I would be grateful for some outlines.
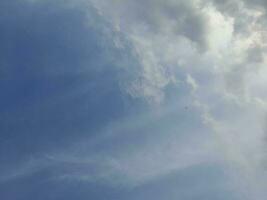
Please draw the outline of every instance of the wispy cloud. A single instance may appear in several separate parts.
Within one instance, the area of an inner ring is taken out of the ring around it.
[[[0,88],[3,94],[0,106],[1,115],[0,152],[1,171],[0,184],[6,184],[29,178],[43,172],[47,172],[47,179],[53,183],[66,182],[81,182],[86,185],[102,185],[124,190],[140,188],[179,172],[211,165],[222,168],[225,173],[224,178],[220,177],[224,189],[231,188],[243,199],[264,199],[267,185],[264,180],[266,176],[265,164],[266,160],[266,112],[267,106],[266,85],[267,81],[266,70],[266,2],[258,0],[253,1],[239,0],[232,1],[204,0],[187,1],[183,0],[158,0],[132,1],[126,0],[36,1],[15,1],[11,3],[3,0],[0,5],[3,16],[0,22],[0,50],[1,70]],[[201,192],[196,190],[194,198],[206,192],[214,195],[209,188],[201,188]],[[216,193],[224,195],[222,190],[217,188]],[[185,199],[190,196],[186,191]],[[212,185],[213,178],[209,177]],[[198,175],[202,173],[196,169]]]

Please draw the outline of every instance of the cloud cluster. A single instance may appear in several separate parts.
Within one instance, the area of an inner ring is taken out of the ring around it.
[[[204,180],[201,174],[211,166],[227,171],[229,176],[234,175],[230,180],[224,174],[217,179],[223,182],[213,191],[209,184],[194,190],[194,196],[184,189],[184,199],[197,199],[201,196],[213,199],[220,199],[215,193],[225,197],[225,190],[232,189],[241,196],[232,199],[264,199],[267,185],[263,182],[266,177],[265,126],[267,104],[266,87],[267,82],[266,69],[266,1],[227,0],[223,1],[215,0],[140,0],[132,1],[128,0],[38,1],[13,1],[1,0],[0,8],[3,12],[0,22],[0,31],[1,89],[4,93],[0,108],[4,113],[1,117],[1,161],[6,164],[0,167],[1,172],[0,184],[13,183],[26,177],[26,181],[31,188],[31,181],[27,182],[29,177],[38,182],[38,177],[45,173],[51,182],[85,182],[93,188],[98,184],[115,188],[131,188],[139,191],[142,197],[133,194],[128,199],[142,199],[145,193],[142,186],[156,182],[164,188],[161,183],[163,178],[182,171],[188,173],[181,183],[175,183],[171,188],[182,188],[186,181],[190,185],[195,179]],[[180,198],[176,190],[171,198],[164,196],[155,199]],[[209,181],[217,182],[212,177],[207,175]],[[19,169],[13,167],[15,162]],[[166,187],[163,193],[168,194]],[[7,199],[12,197],[7,193]],[[152,184],[154,189],[158,187]]]
[[[264,92],[266,85],[266,52],[265,34],[266,30],[266,4],[262,1],[181,1],[162,1],[145,1],[145,3],[126,1],[95,2],[96,7],[111,20],[115,27],[132,41],[136,50],[141,57],[140,59],[143,67],[140,83],[134,82],[135,95],[156,98],[156,102],[164,101],[165,90],[172,84],[177,85],[186,82],[191,86],[194,92],[191,97],[199,109],[203,112],[202,119],[214,132],[227,160],[242,171],[241,176],[245,174],[252,180],[245,181],[255,183],[265,172],[262,162],[264,162],[265,150],[264,150],[266,99]],[[107,7],[113,8],[106,12]],[[182,92],[181,95],[191,95]],[[179,93],[178,86],[175,92]]]

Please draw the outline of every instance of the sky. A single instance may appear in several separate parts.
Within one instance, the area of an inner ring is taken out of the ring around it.
[[[267,194],[267,157],[266,153],[267,109],[266,87],[267,83],[267,4],[265,0],[62,0],[0,0],[0,198],[6,200],[158,200],[264,200]]]

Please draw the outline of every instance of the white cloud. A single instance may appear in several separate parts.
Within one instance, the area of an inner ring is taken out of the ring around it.
[[[193,77],[189,74],[187,74],[187,79],[186,80],[187,82],[191,87],[194,93],[198,88],[199,86],[198,85]]]
[[[108,16],[114,24],[118,25],[120,31],[132,42],[139,56],[143,69],[130,92],[132,95],[152,99],[158,102],[164,101],[164,90],[168,84],[186,81],[194,90],[198,89],[193,96],[198,105],[204,106],[208,111],[202,111],[205,120],[210,119],[208,125],[215,133],[218,141],[225,152],[226,161],[241,170],[240,180],[244,174],[250,174],[250,179],[261,179],[257,174],[265,173],[261,165],[265,153],[263,148],[264,122],[265,109],[261,110],[267,100],[264,92],[266,75],[264,74],[266,70],[265,51],[265,41],[263,36],[266,31],[266,26],[263,19],[263,12],[242,1],[214,1],[210,3],[203,1],[159,1],[132,2],[128,1],[105,1],[95,2],[96,6],[101,10],[104,16]],[[109,13],[104,9],[111,6]],[[192,76],[198,80],[197,85]],[[261,1],[258,5],[264,5]],[[181,77],[186,77],[184,81]]]

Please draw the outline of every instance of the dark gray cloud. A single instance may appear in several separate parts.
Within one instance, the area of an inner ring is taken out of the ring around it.
[[[251,25],[252,24],[254,19],[253,18],[252,16],[248,16],[247,13],[244,12],[244,5],[242,1],[237,0],[233,1],[229,0],[221,0],[223,1],[217,0],[213,0],[215,1],[212,1],[216,8],[217,9],[227,17],[229,17],[233,18],[234,22],[234,33],[237,34],[248,35],[249,33],[249,25]]]
[[[219,10],[223,12],[229,13],[233,14],[240,9],[240,5],[239,2],[241,1],[235,0],[213,0],[212,2],[216,7]]]
[[[174,20],[175,22],[175,27],[176,25],[175,32],[176,34],[180,34],[186,37],[190,40],[196,43],[200,49],[204,50],[207,49],[207,42],[208,24],[208,20],[200,10],[193,5],[184,3],[180,3],[182,4],[174,5],[171,4],[167,6],[166,7],[164,11],[169,18]]]
[[[253,47],[252,47],[248,49],[247,54],[247,58],[248,62],[257,63],[262,63],[264,60],[264,52],[266,52],[266,51],[263,47],[257,46]]]
[[[201,6],[196,3],[192,1],[186,1],[182,0],[176,1],[169,0],[165,1],[157,0],[158,1],[149,0],[143,1],[137,0],[139,1],[124,1],[119,3],[115,1],[111,6],[114,6],[114,9],[119,9],[123,8],[122,13],[118,14],[120,17],[120,14],[124,15],[121,19],[122,24],[131,24],[137,27],[141,25],[156,35],[161,34],[171,34],[167,31],[171,31],[171,33],[178,36],[182,36],[188,39],[193,42],[196,46],[202,50],[207,48],[207,43],[206,39],[208,28],[208,22],[206,17],[205,19],[205,13],[201,11]],[[124,16],[125,12],[127,9],[127,15]]]
[[[263,10],[265,10],[266,13],[267,6],[267,2],[264,0],[255,0],[251,1],[247,0],[243,0],[247,5],[247,6],[258,9]]]

